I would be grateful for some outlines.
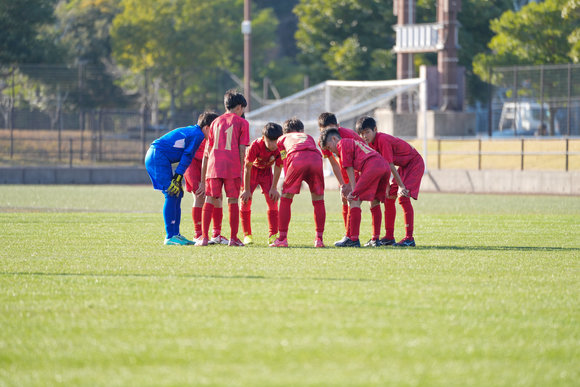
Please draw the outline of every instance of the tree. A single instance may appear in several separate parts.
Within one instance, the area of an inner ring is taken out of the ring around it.
[[[334,0],[301,0],[294,10],[300,22],[296,34],[297,45],[301,52],[298,61],[306,66],[313,81],[319,82],[329,78],[370,80],[395,78],[395,65],[394,56],[390,51],[394,44],[394,33],[391,27],[396,21],[392,13],[392,6],[386,6],[384,2],[376,0],[345,0],[338,2]]]

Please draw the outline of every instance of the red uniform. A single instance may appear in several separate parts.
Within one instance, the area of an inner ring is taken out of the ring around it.
[[[262,137],[252,142],[246,154],[245,163],[252,163],[250,187],[252,193],[258,185],[260,185],[264,194],[268,194],[272,184],[272,165],[282,166],[283,164],[280,153],[280,150],[270,151],[266,146]]]
[[[386,161],[399,167],[397,170],[405,186],[409,191],[412,198],[417,199],[419,191],[421,180],[423,176],[425,168],[424,162],[420,154],[409,144],[405,141],[391,135],[379,132],[376,136],[373,142],[369,145],[383,156]],[[397,182],[393,181],[389,192],[389,196],[396,196],[398,188]]]
[[[278,140],[278,145],[284,165],[285,176],[284,180],[282,193],[299,194],[302,181],[305,181],[309,186],[311,193],[318,195],[324,195],[324,179],[322,157],[314,139],[310,135],[300,132],[293,132],[282,136]]]
[[[225,188],[227,197],[238,197],[240,192],[241,176],[241,164],[239,150],[240,145],[249,145],[249,125],[247,121],[233,113],[226,113],[214,120],[209,131],[204,154],[208,159],[206,182],[206,195],[214,197],[221,197],[222,184]]]
[[[342,138],[336,146],[344,168],[353,167],[354,170],[360,172],[360,176],[352,193],[352,195],[360,200],[370,201],[375,200],[384,201],[386,198],[386,192],[390,175],[389,165],[383,157],[364,143],[359,142],[349,138]]]
[[[203,157],[204,155],[206,139],[204,139],[201,143],[194,156],[190,165],[184,174],[185,183],[187,192],[194,192],[198,189],[201,178],[201,170]]]
[[[365,143],[363,139],[354,131],[350,129],[339,127],[338,130],[339,133],[342,138],[350,138],[360,142]],[[337,161],[341,168],[342,176],[345,183],[347,184],[349,183],[349,179],[345,169],[343,166],[342,166],[340,156]],[[322,150],[322,154],[324,158],[335,158],[332,152],[328,150]]]

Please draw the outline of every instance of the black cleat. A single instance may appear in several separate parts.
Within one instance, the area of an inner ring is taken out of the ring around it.
[[[361,247],[360,242],[360,240],[358,240],[354,241],[347,237],[341,241],[335,243],[336,248],[337,247]]]
[[[380,238],[381,246],[389,246],[397,244],[395,239],[382,238],[381,240]]]
[[[371,239],[363,246],[368,247],[377,247],[382,245],[381,240],[377,238],[375,239]]]
[[[403,247],[415,247],[416,245],[414,239],[415,238],[405,238],[392,246]]]
[[[334,245],[338,247],[340,243],[341,244],[347,242],[345,241],[350,239],[346,236],[345,236],[340,240],[335,242]]]

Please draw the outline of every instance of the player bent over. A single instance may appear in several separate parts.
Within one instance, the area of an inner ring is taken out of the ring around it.
[[[275,123],[270,122],[262,129],[262,137],[253,141],[247,151],[245,159],[245,171],[243,184],[244,190],[241,196],[242,203],[240,213],[244,235],[244,244],[253,244],[251,224],[251,214],[252,194],[259,184],[266,199],[269,233],[269,243],[273,243],[278,236],[278,202],[280,195],[276,186],[272,184],[273,180],[272,165],[276,164],[275,172],[277,175],[275,179],[278,181],[281,171],[282,162],[279,149],[276,142],[283,132],[281,126]]]
[[[164,244],[169,245],[190,245],[195,243],[187,239],[180,234],[181,207],[180,207],[183,194],[182,182],[184,173],[192,161],[193,156],[207,135],[207,131],[212,120],[212,113],[206,112],[199,116],[197,125],[184,127],[175,129],[157,139],[151,144],[145,157],[145,165],[153,185],[154,189],[163,191],[165,198],[163,214],[165,224],[166,236]],[[172,169],[172,163],[179,163],[173,173]]]
[[[414,212],[410,198],[417,200],[421,182],[425,169],[423,158],[412,146],[402,139],[383,133],[377,132],[376,121],[371,117],[361,117],[357,120],[356,127],[357,131],[370,147],[378,151],[389,164],[394,180],[391,184],[385,203],[385,220],[386,236],[380,240],[384,245],[405,246],[415,246],[415,241],[413,236],[414,222]],[[394,237],[394,227],[396,216],[395,199],[399,196],[399,203],[403,209],[405,224],[405,237],[397,243]]]
[[[242,116],[247,105],[245,97],[240,93],[230,90],[224,96],[225,113],[214,120],[210,128],[204,154],[200,184],[196,194],[200,195],[205,192],[206,200],[202,212],[202,238],[195,246],[205,246],[209,244],[209,228],[214,208],[222,194],[222,187],[228,199],[230,230],[229,246],[245,246],[237,237],[239,226],[239,210],[238,199],[240,195],[241,179],[246,148],[249,143],[249,124]]]
[[[342,165],[346,170],[349,178],[349,184],[346,189],[349,206],[349,227],[350,233],[344,242],[335,244],[338,247],[360,247],[359,235],[361,219],[361,201],[370,201],[371,209],[378,207],[380,213],[380,203],[385,200],[390,174],[388,163],[375,151],[366,144],[354,140],[350,138],[342,138],[337,129],[329,129],[322,132],[320,139],[320,143],[323,148],[331,151],[340,157]],[[380,233],[380,222],[373,223],[373,236],[371,240],[378,240]],[[360,176],[355,183],[355,172],[359,172]]]
[[[199,183],[201,179],[201,169],[206,139],[204,138],[193,158],[191,163],[184,174],[185,186],[186,191],[192,193],[194,198],[192,209],[192,216],[195,233],[195,240],[199,239],[202,234],[202,209],[205,202],[205,194],[197,195],[196,192],[199,187]],[[222,200],[220,198],[212,213],[213,231],[213,237],[210,242],[226,244],[230,241],[221,236],[221,227],[223,215]],[[217,113],[212,112],[203,114],[205,118],[201,123],[201,115],[198,124],[206,133],[214,119],[218,117]]]
[[[314,243],[314,247],[324,247],[323,236],[326,217],[324,198],[324,180],[322,156],[316,145],[315,140],[309,135],[304,132],[304,125],[300,120],[293,118],[284,122],[283,127],[284,135],[277,140],[283,162],[285,175],[284,179],[279,211],[279,237],[269,246],[274,247],[288,247],[287,235],[291,216],[291,206],[294,195],[300,192],[302,181],[307,183],[311,193],[314,212],[316,235]],[[276,187],[278,182],[275,175],[272,185]]]

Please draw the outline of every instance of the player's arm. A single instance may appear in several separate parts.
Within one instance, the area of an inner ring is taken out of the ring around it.
[[[245,158],[246,154],[246,150],[247,146],[242,144],[239,145],[239,150],[240,164],[242,167],[240,172],[240,176],[241,178],[244,174]]]
[[[279,200],[280,196],[280,194],[277,189],[278,182],[281,174],[281,166],[277,165],[274,165],[273,178],[272,184],[269,193],[270,198],[275,201]]]
[[[400,176],[394,163],[389,163],[390,168],[394,178],[396,182],[399,187],[398,192],[398,196],[410,197],[409,196],[409,192],[406,188]]]
[[[196,191],[196,195],[200,196],[205,194],[205,185],[207,170],[208,156],[204,155],[202,162],[201,173],[201,177],[198,190]]]
[[[338,163],[336,159],[332,154],[331,156],[327,157],[329,161],[334,174],[337,179],[339,184],[341,187],[345,184],[344,180],[342,176],[341,167]]]
[[[252,199],[251,186],[251,173],[253,165],[252,162],[246,162],[245,165],[244,181],[244,185],[243,187],[244,189],[241,196],[241,201],[246,202]]]

